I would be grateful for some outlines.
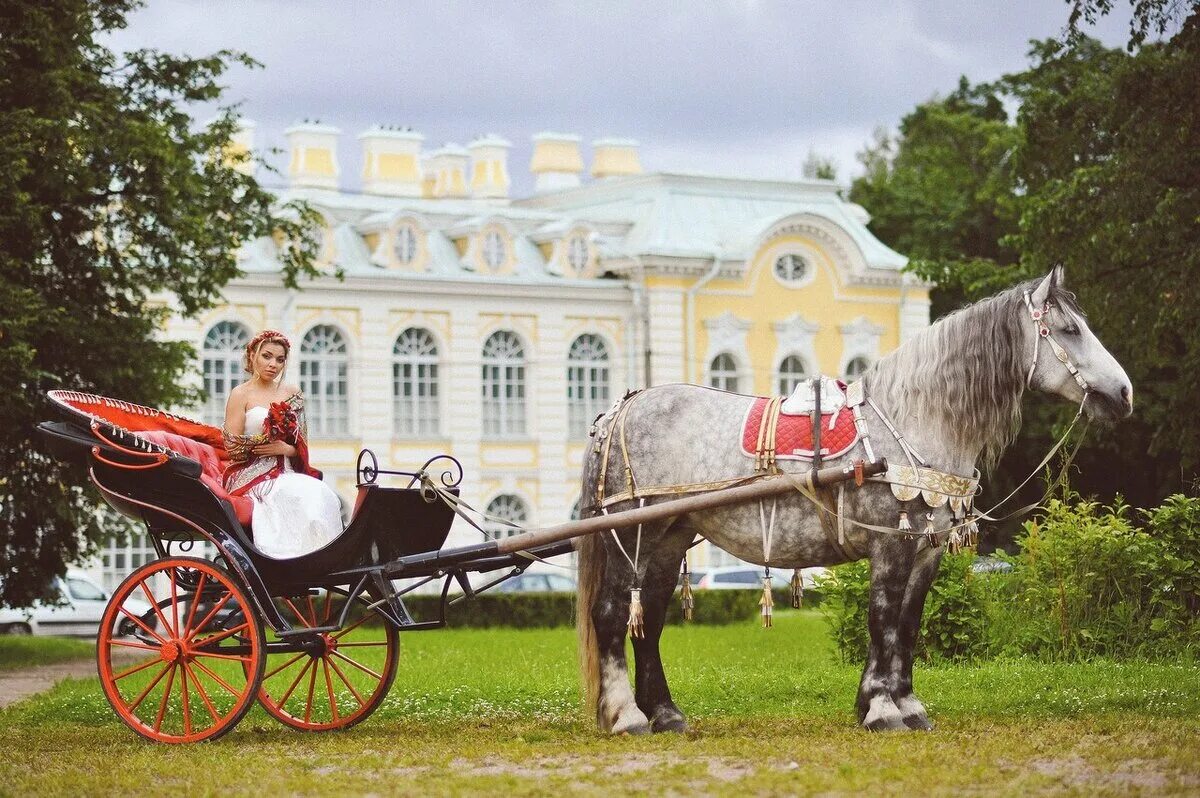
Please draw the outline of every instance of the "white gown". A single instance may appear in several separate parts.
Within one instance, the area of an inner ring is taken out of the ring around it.
[[[285,458],[287,472],[274,479],[266,480],[251,488],[246,494],[253,500],[252,528],[255,548],[273,559],[293,558],[319,549],[341,534],[343,530],[339,499],[334,491],[321,480],[292,471],[290,462]],[[261,430],[268,408],[256,406],[246,411],[246,430]]]

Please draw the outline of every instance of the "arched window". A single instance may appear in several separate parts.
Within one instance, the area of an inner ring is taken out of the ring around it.
[[[733,392],[738,391],[738,374],[735,360],[730,353],[722,353],[715,356],[710,365],[710,385],[715,388]]]
[[[844,376],[848,381],[857,379],[863,375],[867,371],[870,366],[868,359],[861,356],[853,358],[847,363]]]
[[[482,430],[484,437],[496,438],[523,435],[526,431],[525,408],[525,356],[523,347],[518,337],[513,332],[501,330],[494,333],[485,341],[482,352]]]
[[[780,362],[778,373],[778,379],[779,395],[789,396],[797,384],[807,377],[807,371],[803,359],[796,355],[789,355]]]
[[[348,367],[347,348],[341,333],[331,325],[317,325],[309,330],[302,339],[300,350],[300,386],[305,395],[308,430],[312,437],[331,437],[349,434]]]
[[[204,422],[222,427],[225,416],[226,405],[231,389],[244,380],[243,359],[244,350],[250,338],[249,330],[242,324],[223,320],[211,328],[206,334],[202,348],[202,364],[203,386],[207,396],[202,413]]]
[[[602,339],[595,334],[583,334],[576,338],[569,348],[567,374],[568,416],[568,433],[573,440],[584,438],[593,419],[608,408],[610,394],[609,357],[607,349]]]
[[[525,502],[518,496],[511,494],[500,494],[490,501],[485,511],[488,516],[481,525],[491,538],[502,538],[517,534],[528,520],[528,512]]]
[[[438,351],[433,337],[426,329],[408,328],[399,335],[394,344],[392,369],[393,375],[394,434],[399,437],[431,436],[439,433]]]

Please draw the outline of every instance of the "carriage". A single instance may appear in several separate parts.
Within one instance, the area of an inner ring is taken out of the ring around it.
[[[472,596],[524,571],[531,563],[571,551],[573,538],[687,512],[794,491],[792,482],[775,477],[601,517],[584,519],[468,546],[443,547],[456,513],[467,517],[458,498],[463,469],[455,458],[438,455],[413,472],[382,470],[370,450],[361,451],[357,465],[358,495],[346,530],[322,549],[288,560],[271,559],[254,548],[249,502],[223,491],[221,430],[170,413],[97,395],[61,390],[48,393],[62,419],[40,423],[38,431],[54,457],[81,465],[106,502],[122,514],[145,525],[158,557],[133,571],[111,595],[97,638],[98,671],[104,694],[120,719],[138,734],[157,742],[180,743],[213,739],[231,730],[257,702],[280,723],[302,731],[345,729],[369,717],[384,700],[396,675],[400,633],[444,627],[448,604]],[[429,584],[440,589],[440,611],[432,618],[413,618],[403,600],[407,593]],[[854,470],[831,468],[805,478],[830,482],[855,478]],[[124,605],[132,595],[149,601],[153,611],[137,616]],[[487,581],[474,587],[470,574],[488,574]],[[877,462],[868,474],[887,467]]]

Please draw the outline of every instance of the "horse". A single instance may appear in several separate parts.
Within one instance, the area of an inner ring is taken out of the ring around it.
[[[893,535],[901,511],[933,530],[953,529],[962,516],[946,501],[934,508],[920,496],[901,502],[886,482],[867,481],[838,495],[830,488],[787,494],[774,502],[737,504],[577,540],[578,585],[577,620],[581,670],[588,704],[601,731],[632,734],[686,730],[685,716],[672,699],[659,650],[667,605],[674,591],[685,553],[699,535],[744,561],[788,569],[870,559],[869,648],[855,702],[859,725],[871,731],[933,729],[925,708],[913,691],[913,654],[925,600],[945,548],[938,535]],[[934,471],[965,478],[991,468],[1020,428],[1022,396],[1027,387],[1076,403],[1089,418],[1112,421],[1132,414],[1132,385],[1124,370],[1090,330],[1073,294],[1065,289],[1061,266],[1050,273],[952,313],[928,327],[871,366],[860,379],[868,402],[862,415],[873,452],[891,464],[911,463],[915,453]],[[666,500],[671,496],[630,493],[630,485],[687,486],[728,484],[755,476],[755,461],[739,451],[743,423],[754,397],[693,385],[655,386],[629,395],[596,422],[582,474],[583,517]],[[640,591],[642,636],[633,635],[635,679],[630,689],[625,642],[634,588]],[[620,455],[605,465],[599,440],[619,437]],[[811,466],[790,460],[775,465],[780,471],[801,473]],[[771,516],[770,558],[765,555],[764,527]],[[840,462],[863,458],[863,446],[857,444]],[[629,497],[605,507],[596,496]]]

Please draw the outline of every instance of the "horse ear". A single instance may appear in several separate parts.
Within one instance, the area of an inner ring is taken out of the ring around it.
[[[1031,296],[1031,300],[1035,307],[1039,307],[1045,304],[1049,298],[1053,290],[1061,284],[1062,266],[1055,266],[1046,277],[1042,280],[1034,291]]]
[[[1054,279],[1053,287],[1062,289],[1065,284],[1065,267],[1060,263],[1054,266],[1051,273]]]

